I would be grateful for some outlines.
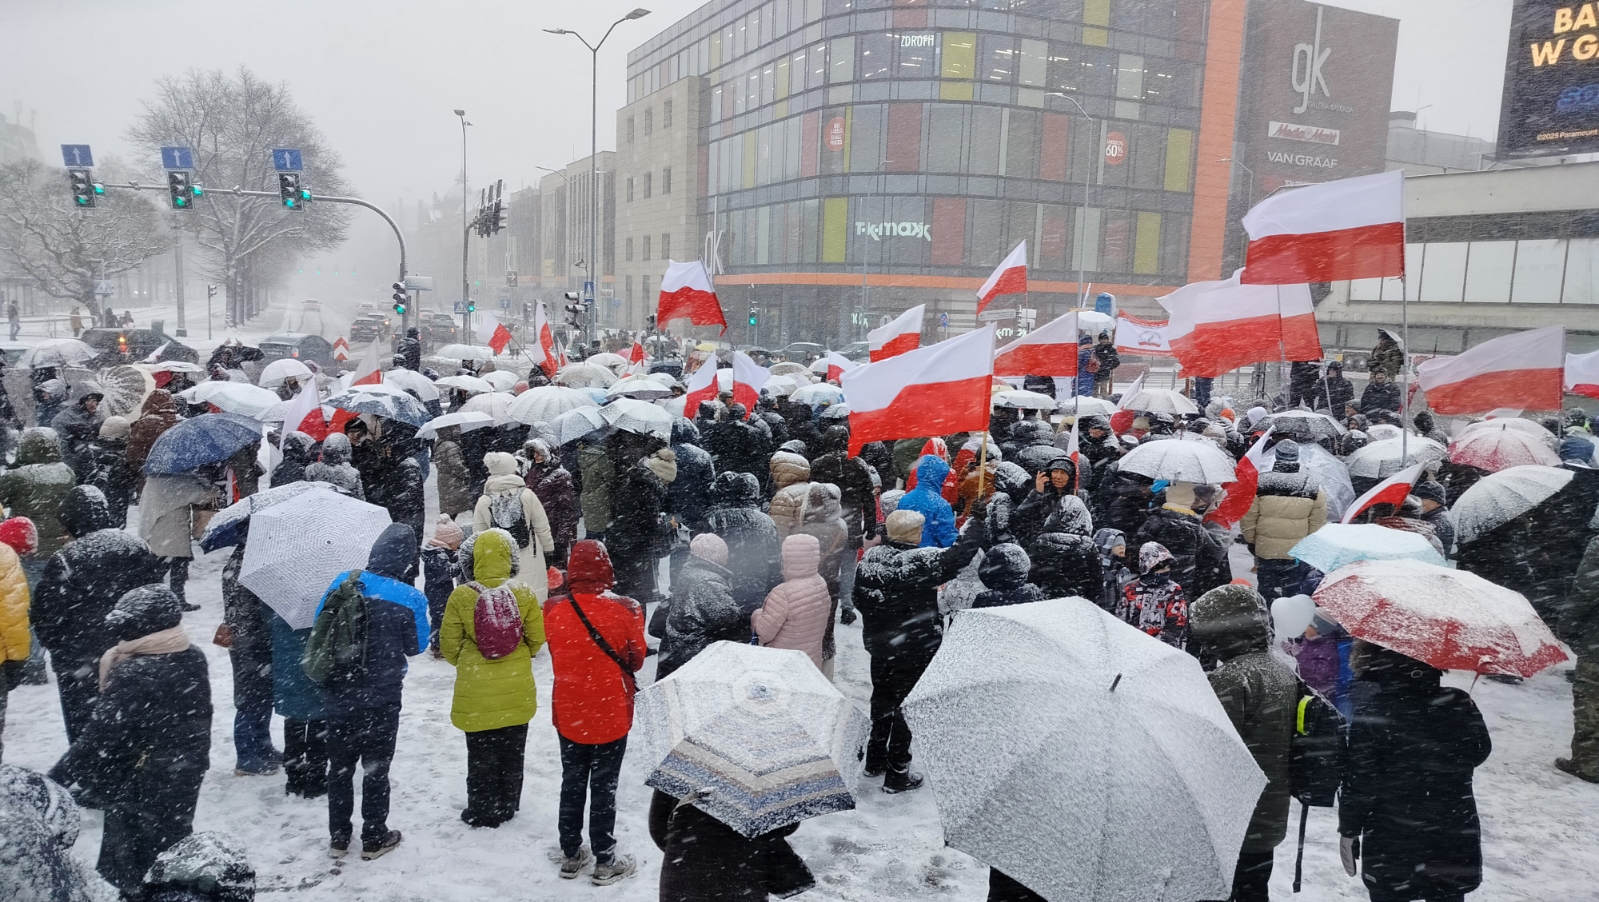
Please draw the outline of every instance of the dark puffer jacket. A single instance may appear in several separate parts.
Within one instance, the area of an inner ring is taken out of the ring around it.
[[[1099,603],[1104,593],[1103,571],[1098,550],[1090,537],[1071,533],[1049,532],[1038,537],[1030,548],[1031,568],[1029,580],[1041,590],[1046,598],[1082,597]]]
[[[57,660],[57,670],[70,661],[89,667],[116,642],[104,620],[124,593],[157,580],[162,564],[141,539],[120,529],[109,528],[109,515],[98,490],[77,486],[63,507],[66,516],[79,537],[49,559],[32,599],[31,619],[39,640]],[[85,500],[91,492],[98,500],[98,505]]]
[[[863,641],[869,654],[880,659],[930,660],[943,641],[938,604],[938,587],[956,576],[977,552],[985,515],[980,507],[953,545],[947,548],[926,548],[890,541],[870,549],[859,564],[854,590],[854,602],[864,619]]]
[[[849,431],[841,426],[829,426],[819,438],[822,453],[811,461],[811,481],[838,485],[845,524],[850,536],[850,548],[859,547],[863,538],[875,532],[877,525],[877,507],[867,463],[862,458],[848,456]]]
[[[987,550],[978,569],[979,578],[985,587],[985,591],[979,593],[973,603],[973,608],[999,607],[1040,601],[1047,597],[1039,588],[1029,582],[1030,561],[1027,554],[1019,545],[1004,543]]]
[[[664,679],[717,640],[748,643],[751,633],[749,611],[743,609],[735,602],[732,592],[732,573],[724,567],[691,555],[674,581],[660,648],[656,680]]]
[[[702,530],[711,505],[711,494],[716,473],[712,457],[700,444],[701,439],[698,430],[691,421],[680,417],[674,420],[671,435],[671,448],[676,456],[677,476],[667,487],[666,510],[684,524],[697,531]]]
[[[1018,465],[1005,460],[994,467],[994,492],[988,501],[984,543],[986,548],[1002,543],[1016,543],[1018,540],[1012,526],[1012,519],[1017,506],[1023,502],[1031,491],[1032,477]]]
[[[1031,477],[1044,470],[1061,453],[1054,443],[1055,431],[1046,423],[1034,420],[1024,420],[1012,426],[1012,436],[1016,443],[1015,453],[1006,458],[1022,468]]]
[[[682,805],[679,800],[656,789],[653,794],[648,820],[651,837],[663,854],[658,897],[663,902],[762,902],[770,898],[786,898],[815,885],[810,870],[784,839],[798,828],[796,823],[749,839],[690,803]]]
[[[732,574],[733,596],[743,610],[749,612],[761,606],[767,593],[781,581],[780,564],[780,543],[776,526],[768,515],[759,510],[761,491],[757,477],[745,472],[722,472],[716,477],[713,495],[717,507],[707,518],[707,531],[714,533],[725,541],[729,549],[728,568]]]
[[[1231,581],[1232,577],[1226,549],[1196,516],[1166,507],[1150,512],[1130,547],[1141,547],[1148,542],[1156,542],[1164,546],[1173,556],[1172,579],[1181,585],[1188,597],[1192,599]]]
[[[525,483],[539,500],[544,509],[554,543],[553,553],[549,557],[549,562],[556,565],[564,564],[568,553],[576,540],[579,515],[578,499],[571,475],[552,453],[544,462],[531,464],[525,477]]]

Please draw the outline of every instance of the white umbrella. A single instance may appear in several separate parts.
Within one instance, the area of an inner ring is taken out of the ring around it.
[[[618,354],[610,352],[602,352],[585,358],[583,363],[613,369],[617,367],[625,367],[629,365],[629,361],[624,357]]]
[[[1408,447],[1403,447],[1405,443],[1402,438],[1390,438],[1372,442],[1349,455],[1344,461],[1351,478],[1386,478],[1409,466],[1417,463],[1444,459],[1447,453],[1444,446],[1435,441],[1413,435],[1408,438]]]
[[[328,398],[324,403],[335,408],[397,421],[420,427],[426,423],[431,417],[425,406],[415,398],[397,387],[384,384],[364,384],[352,386]]]
[[[1405,431],[1396,425],[1383,423],[1369,426],[1366,431],[1368,438],[1373,441],[1382,441],[1392,439],[1399,439],[1405,435]],[[1410,432],[1411,437],[1415,437],[1419,434]]]
[[[327,489],[313,489],[251,514],[250,533],[239,577],[240,582],[258,596],[296,630],[312,626],[315,610],[335,576],[346,570],[364,566],[372,544],[391,521],[387,510]]]
[[[427,422],[417,433],[417,439],[436,439],[439,430],[453,426],[459,427],[462,433],[494,425],[494,419],[490,414],[476,411],[456,411],[435,418]]]
[[[258,419],[264,418],[281,400],[274,392],[246,383],[210,380],[179,393],[179,397],[191,403],[208,403],[221,410]]]
[[[1111,416],[1119,410],[1116,404],[1107,400],[1080,395],[1072,397],[1058,399],[1056,406],[1059,412],[1069,415],[1073,414],[1081,416]]]
[[[844,403],[844,394],[841,388],[827,383],[819,383],[800,387],[789,396],[791,401],[799,403],[804,403],[814,408],[826,405]]]
[[[138,366],[147,367],[150,372],[199,373],[206,371],[199,364],[179,361],[162,361],[154,364],[137,364]]]
[[[811,362],[808,368],[811,373],[821,377],[825,377],[830,363],[826,357],[823,357]]]
[[[1495,431],[1506,430],[1521,432],[1550,442],[1554,437],[1545,427],[1533,421],[1517,417],[1490,419],[1463,425],[1457,431],[1456,438],[1462,439],[1469,434],[1481,430]]]
[[[1106,314],[1090,310],[1080,310],[1076,312],[1078,331],[1095,334],[1101,331],[1114,331],[1116,324],[1115,320]]]
[[[794,375],[808,378],[810,374],[810,370],[803,364],[789,361],[783,361],[774,364],[769,368],[771,373],[775,376],[780,375]]]
[[[262,370],[257,380],[258,386],[269,389],[276,389],[289,379],[301,380],[313,377],[312,371],[303,363],[295,358],[282,358],[268,363]]]
[[[482,380],[490,384],[495,391],[504,392],[512,391],[517,382],[521,381],[520,377],[513,371],[507,370],[495,370],[481,376]]]
[[[1022,390],[1001,391],[992,395],[991,406],[995,408],[1005,408],[1031,410],[1047,410],[1052,411],[1056,409],[1057,403],[1055,399],[1045,394]]]
[[[99,355],[98,351],[81,340],[68,338],[42,340],[25,351],[17,361],[17,367],[26,368],[75,366],[85,364]]]
[[[424,402],[439,400],[441,395],[434,382],[418,372],[402,367],[397,367],[386,371],[383,378],[385,383],[414,393]]]
[[[492,348],[484,346],[475,346],[463,344],[447,344],[433,352],[431,356],[460,361],[476,360],[485,361],[493,359],[496,355]]]
[[[1510,468],[1485,476],[1461,494],[1451,509],[1457,528],[1457,543],[1463,546],[1538,506],[1564,488],[1575,476],[1568,468],[1537,465],[1524,465]],[[1561,524],[1561,528],[1579,529],[1586,527],[1586,523]]]
[[[946,844],[971,854],[1047,898],[1115,902],[1226,898],[1240,847],[1266,778],[1239,737],[1195,658],[1116,619],[1080,597],[958,613],[934,659],[903,706],[931,780]]]
[[[463,412],[481,412],[491,416],[496,426],[521,422],[511,415],[509,408],[513,398],[505,393],[491,392],[491,393],[474,395],[465,402],[460,409]]]
[[[605,367],[584,363],[569,364],[558,371],[554,381],[558,384],[574,388],[585,388],[592,387],[607,388],[616,381],[615,375]]]
[[[811,384],[808,379],[802,381],[798,378],[792,376],[774,375],[767,380],[763,390],[775,397],[786,397],[802,386]]]
[[[547,385],[529,389],[513,399],[508,408],[509,414],[519,422],[529,425],[539,422],[553,423],[560,415],[569,411],[585,407],[593,408],[597,406],[588,394],[579,390],[557,385]]]
[[[606,392],[608,397],[621,397],[645,400],[654,400],[670,397],[672,393],[671,389],[657,380],[636,375],[624,377],[608,388]]]
[[[596,430],[605,428],[608,424],[598,407],[590,406],[573,409],[559,415],[552,420],[548,421],[557,445],[564,445]]]
[[[1552,434],[1545,431],[1543,436],[1502,427],[1496,428],[1476,429],[1465,432],[1449,446],[1449,457],[1452,462],[1495,472],[1514,466],[1533,464],[1557,466],[1562,462],[1551,446]]]
[[[1121,459],[1119,470],[1148,476],[1153,479],[1211,484],[1220,484],[1234,480],[1235,474],[1234,460],[1211,441],[1193,433],[1182,433],[1169,439],[1144,442]]]
[[[1316,439],[1341,437],[1347,433],[1346,428],[1336,420],[1327,415],[1306,410],[1290,410],[1268,415],[1261,424],[1256,424],[1256,429],[1270,427],[1282,438],[1305,438]]]
[[[656,437],[665,442],[670,442],[673,416],[663,408],[640,400],[621,398],[612,401],[599,409],[602,417],[606,422],[617,429]]]
[[[473,394],[494,392],[495,388],[492,384],[479,377],[467,375],[454,375],[440,378],[434,384],[439,387],[461,390]]]
[[[1122,408],[1141,412],[1160,413],[1174,415],[1191,415],[1199,412],[1197,407],[1192,401],[1175,390],[1167,389],[1144,388],[1131,398],[1123,401]]]

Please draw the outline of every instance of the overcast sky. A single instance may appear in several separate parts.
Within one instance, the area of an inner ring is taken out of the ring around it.
[[[129,154],[122,138],[158,78],[188,69],[249,67],[264,78],[289,82],[296,100],[344,157],[346,176],[362,195],[380,204],[428,198],[447,189],[459,170],[460,130],[453,108],[468,110],[471,182],[503,177],[512,189],[538,180],[537,166],[558,167],[589,152],[589,53],[572,37],[548,35],[541,28],[569,27],[595,40],[608,24],[636,6],[634,0],[268,0],[0,0],[0,110],[9,118],[20,103],[24,122],[36,110],[39,145],[48,162],[56,162],[60,143],[90,143],[98,156]],[[1335,4],[1401,19],[1393,105],[1400,110],[1423,106],[1422,123],[1435,130],[1490,136],[1496,131],[1511,0],[1337,0]],[[615,109],[624,102],[625,53],[699,6],[699,0],[640,0],[653,14],[618,26],[600,55],[599,147],[613,146]]]

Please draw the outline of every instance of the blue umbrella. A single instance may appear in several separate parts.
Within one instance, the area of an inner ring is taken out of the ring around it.
[[[1424,536],[1373,524],[1350,524],[1328,523],[1296,544],[1289,552],[1293,556],[1326,574],[1362,560],[1413,560],[1442,567],[1447,562]]]
[[[352,386],[326,400],[324,404],[338,409],[397,421],[420,427],[426,424],[432,417],[423,403],[404,391],[389,385],[367,384]]]
[[[210,413],[179,422],[163,433],[152,446],[143,469],[146,475],[174,474],[187,472],[210,463],[226,460],[241,449],[261,440],[264,426],[258,421],[234,413]]]

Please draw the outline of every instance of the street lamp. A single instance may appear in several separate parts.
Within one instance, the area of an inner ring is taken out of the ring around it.
[[[562,28],[542,29],[548,33],[559,35],[571,35],[580,41],[591,53],[591,178],[589,280],[592,286],[589,299],[592,311],[597,306],[598,284],[604,268],[595,264],[599,261],[599,199],[597,145],[597,62],[598,52],[616,26],[625,21],[640,19],[650,13],[648,9],[636,8],[613,23],[597,43],[591,44],[578,32]]]
[[[467,127],[473,124],[465,119],[464,109],[454,109],[454,113],[460,120],[462,128],[462,164],[461,171],[462,193],[463,248],[462,277],[462,325],[463,333],[469,333],[470,327],[468,310],[470,306],[469,294],[468,253],[468,237],[470,228],[467,213]]]
[[[1078,233],[1076,243],[1079,262],[1079,288],[1080,294],[1079,307],[1085,306],[1087,288],[1085,279],[1087,250],[1084,235]],[[1060,92],[1047,92],[1044,97],[1060,97],[1070,102],[1089,123],[1091,136],[1097,136],[1099,129],[1097,120],[1086,112],[1080,103],[1071,94]],[[1088,207],[1091,175],[1093,171],[1093,162],[1091,156],[1085,163],[1083,216],[1081,231],[1086,231],[1088,223]]]

